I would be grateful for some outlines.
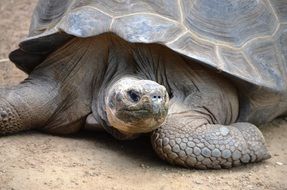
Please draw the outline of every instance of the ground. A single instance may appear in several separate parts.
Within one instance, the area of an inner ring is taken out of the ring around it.
[[[153,151],[147,136],[133,141],[121,142],[114,139],[109,135],[104,133],[82,133],[77,135],[65,137],[53,136],[33,131],[10,136],[0,137],[0,190],[45,189],[139,189],[233,189],[287,189],[287,120],[279,119],[261,128],[266,139],[272,158],[262,163],[252,164],[226,170],[211,170],[203,171],[186,169],[169,165],[158,159]],[[16,48],[19,41],[24,38],[28,31],[30,19],[36,0],[5,0],[0,3],[0,86],[16,84],[26,76],[14,67],[7,59],[10,51]]]

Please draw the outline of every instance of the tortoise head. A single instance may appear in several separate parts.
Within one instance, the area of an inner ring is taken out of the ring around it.
[[[134,78],[128,77],[124,77],[117,81],[112,84],[108,90],[108,92],[105,101],[107,117],[110,125],[117,129],[121,132],[125,134],[132,134],[145,133],[150,132],[157,128],[164,122],[167,115],[169,98],[165,87],[153,81],[149,80],[141,80]]]

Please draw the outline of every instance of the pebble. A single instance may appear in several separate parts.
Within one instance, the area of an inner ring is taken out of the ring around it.
[[[280,166],[285,165],[281,162],[276,162],[276,164]]]
[[[140,164],[140,167],[144,169],[146,169],[150,168],[150,167],[144,164]]]
[[[202,183],[198,181],[194,181],[194,183],[200,185],[198,184],[202,184]]]

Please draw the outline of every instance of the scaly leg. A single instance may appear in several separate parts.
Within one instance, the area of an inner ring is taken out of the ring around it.
[[[216,124],[210,124],[202,117],[196,116],[192,113],[179,113],[170,115],[164,125],[153,133],[152,138],[152,143],[156,152],[162,159],[167,161],[172,164],[180,165],[186,167],[204,169],[211,168],[215,169],[226,168],[252,162],[258,162],[270,158],[270,154],[268,153],[263,136],[256,126],[249,123],[237,123],[227,126]]]
[[[94,76],[95,69],[98,65],[90,60],[99,60],[99,65],[102,57],[97,54],[92,47],[97,48],[94,44],[98,41],[95,40],[83,39],[73,39],[65,45],[54,52],[30,73],[28,78],[20,84],[14,87],[0,89],[0,135],[9,134],[30,129],[40,129],[50,133],[59,134],[68,134],[76,132],[82,128],[86,116],[91,113],[92,85],[92,80]],[[100,58],[96,59],[98,55]]]
[[[21,131],[39,127],[45,124],[52,113],[51,111],[56,109],[56,105],[52,103],[57,94],[52,85],[44,81],[38,80],[33,80],[33,82],[28,80],[28,81],[23,82],[17,86],[9,88],[0,89],[0,135],[15,133]]]

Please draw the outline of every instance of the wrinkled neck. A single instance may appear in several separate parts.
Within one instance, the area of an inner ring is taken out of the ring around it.
[[[107,52],[106,53],[103,58],[96,60],[96,61],[100,68],[98,73],[97,72],[93,81],[93,98],[92,107],[93,115],[100,124],[110,133],[117,138],[124,139],[128,136],[127,135],[123,135],[116,130],[112,128],[107,118],[105,96],[106,98],[110,87],[117,81],[124,77],[138,78],[137,73],[136,65],[132,57],[131,44],[113,35],[107,35],[102,38],[94,39],[99,42],[96,44],[106,44],[100,47],[101,51]],[[95,48],[95,52],[99,51]]]

